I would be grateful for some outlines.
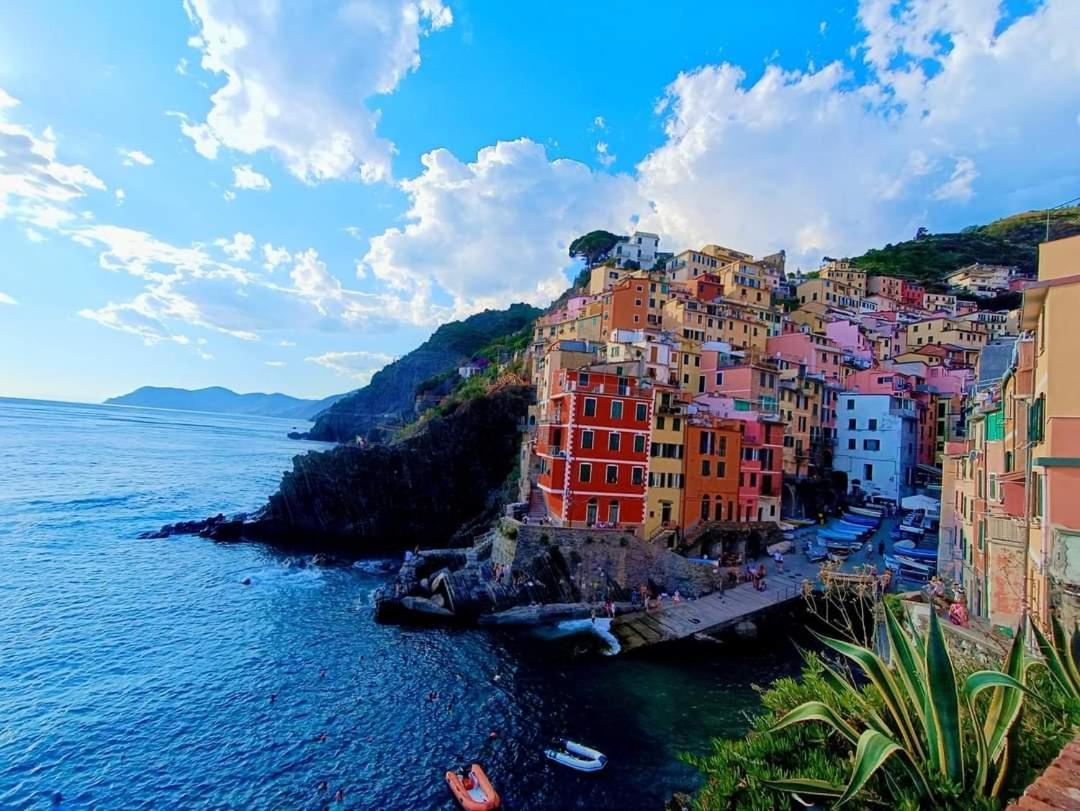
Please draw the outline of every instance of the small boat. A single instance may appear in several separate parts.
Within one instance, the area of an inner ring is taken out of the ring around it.
[[[842,519],[837,520],[838,527],[861,535],[869,534],[873,529],[873,527],[848,522]]]
[[[846,512],[842,516],[842,520],[849,523],[863,525],[868,527],[875,528],[879,523],[878,519]]]
[[[852,506],[847,508],[850,513],[876,519],[881,519],[883,512],[879,510],[867,507],[856,507]]]
[[[560,739],[554,743],[558,747],[545,750],[544,754],[550,760],[573,769],[584,772],[596,772],[602,770],[607,762],[607,757],[599,751],[570,740]]]
[[[500,808],[501,800],[481,766],[473,763],[465,773],[454,771],[446,771],[445,778],[448,786],[458,802],[465,811],[489,811]]]
[[[819,562],[826,559],[828,557],[829,553],[826,547],[814,545],[816,546],[810,546],[806,551],[806,557],[809,562]]]
[[[938,550],[923,547],[919,547],[911,541],[899,541],[893,544],[893,551],[895,555],[900,555],[923,561],[936,561],[938,556]]]
[[[860,540],[854,536],[844,533],[836,533],[829,530],[819,530],[816,537],[819,542],[841,543],[854,546],[862,545]]]

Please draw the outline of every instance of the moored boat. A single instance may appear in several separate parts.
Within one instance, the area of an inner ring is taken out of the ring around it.
[[[882,511],[867,507],[857,507],[853,506],[847,508],[849,512],[858,515],[862,515],[871,518],[880,519],[883,515]]]
[[[447,771],[445,777],[448,786],[458,802],[465,811],[489,811],[500,808],[501,800],[481,766],[474,763],[465,772]]]
[[[544,755],[550,760],[578,771],[587,772],[596,772],[602,770],[608,761],[606,755],[592,748],[576,742],[565,739],[560,739],[555,742],[556,748],[545,749]]]

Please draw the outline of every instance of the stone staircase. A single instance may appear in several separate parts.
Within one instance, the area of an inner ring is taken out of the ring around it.
[[[534,482],[530,490],[528,505],[528,514],[530,521],[538,520],[542,518],[547,518],[547,510],[543,495],[543,493]]]

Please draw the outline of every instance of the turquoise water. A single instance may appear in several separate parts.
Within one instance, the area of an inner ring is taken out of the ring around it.
[[[0,809],[48,809],[52,792],[62,791],[68,809],[313,809],[453,809],[442,775],[449,766],[481,759],[510,809],[659,808],[672,791],[696,786],[696,774],[675,758],[679,751],[704,751],[711,735],[738,734],[756,701],[751,686],[793,671],[798,663],[789,641],[779,638],[744,649],[699,645],[633,658],[599,656],[578,639],[544,640],[525,635],[375,625],[370,611],[370,593],[382,580],[351,568],[296,568],[284,555],[254,544],[223,545],[192,537],[139,541],[135,535],[168,522],[258,507],[297,454],[324,446],[284,439],[293,422],[142,409],[0,400]],[[556,734],[581,740],[608,753],[610,767],[600,775],[580,775],[545,762],[541,749]],[[338,788],[345,790],[345,803],[331,803]]]

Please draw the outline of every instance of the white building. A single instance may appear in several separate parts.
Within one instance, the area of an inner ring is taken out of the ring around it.
[[[636,262],[642,270],[652,269],[656,263],[659,238],[657,234],[637,231],[617,243],[611,251],[611,256],[620,267],[631,261]]]
[[[1017,278],[1024,278],[1025,274],[1016,266],[987,265],[976,263],[956,270],[946,277],[946,282],[951,288],[981,297],[992,297],[1008,291],[1010,281]]]
[[[913,401],[886,394],[844,392],[839,395],[837,410],[837,443],[832,469],[847,474],[849,492],[859,490],[868,496],[899,502],[901,498],[914,492],[914,474],[917,462],[917,417]]]

